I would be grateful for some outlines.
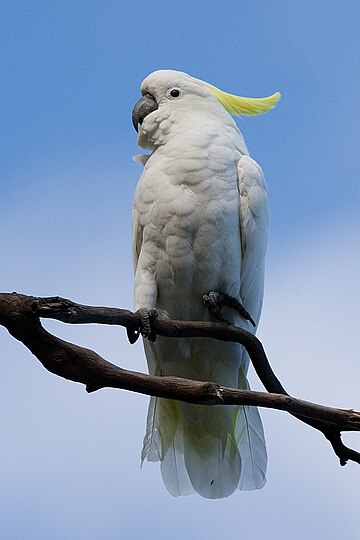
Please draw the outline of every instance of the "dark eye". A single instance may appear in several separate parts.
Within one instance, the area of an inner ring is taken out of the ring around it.
[[[182,89],[177,87],[172,87],[174,88],[169,88],[166,93],[167,97],[170,99],[178,99],[182,97],[183,95],[183,91]]]

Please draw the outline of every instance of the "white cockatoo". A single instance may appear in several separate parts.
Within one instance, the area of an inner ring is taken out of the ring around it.
[[[231,307],[224,307],[224,317],[233,324],[254,331],[249,319],[258,324],[263,300],[264,262],[267,240],[268,210],[268,192],[261,168],[249,155],[245,142],[230,114],[258,114],[272,109],[280,97],[279,93],[260,99],[244,98],[226,93],[205,82],[178,71],[160,70],[149,75],[141,85],[142,97],[133,109],[133,123],[138,132],[138,146],[151,150],[150,155],[134,156],[145,167],[136,189],[133,210],[133,256],[135,271],[135,309],[146,315],[156,308],[159,318],[205,321],[214,320],[209,310],[210,304],[220,307],[221,292],[239,301],[251,316],[246,318]],[[267,458],[263,429],[259,414],[255,407],[239,406],[204,406],[151,397],[141,460],[160,461],[163,480],[168,491],[175,496],[196,492],[207,498],[228,497],[235,489],[250,490],[264,486]],[[155,342],[143,339],[150,374],[181,377],[203,381],[211,381],[227,387],[249,388],[246,375],[250,359],[241,345],[207,338],[171,339],[157,336]]]

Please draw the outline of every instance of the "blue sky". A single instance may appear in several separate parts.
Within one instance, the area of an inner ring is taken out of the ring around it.
[[[331,405],[359,409],[358,389],[359,373],[355,340],[360,300],[357,285],[359,272],[360,68],[360,4],[356,1],[241,1],[207,2],[137,1],[135,6],[109,1],[16,1],[2,3],[0,26],[1,85],[0,178],[0,230],[3,252],[0,274],[1,289],[37,295],[61,295],[83,303],[132,307],[132,274],[130,238],[132,197],[141,168],[130,159],[137,152],[136,135],[131,123],[131,109],[139,97],[140,82],[148,73],[161,68],[180,69],[234,93],[256,97],[280,90],[283,96],[277,108],[264,116],[237,120],[252,155],[264,168],[271,195],[271,220],[265,304],[260,333],[274,368],[288,391],[299,397]],[[44,370],[25,348],[0,329],[3,369],[0,390],[2,444],[0,474],[0,529],[7,538],[63,539],[172,538],[210,539],[219,537],[297,539],[320,537],[352,539],[356,536],[360,472],[353,463],[341,469],[326,442],[318,434],[278,411],[262,411],[269,450],[268,484],[258,493],[237,493],[224,501],[208,501],[195,497],[172,499],[163,486],[157,465],[138,466],[146,415],[147,397],[108,389],[89,396],[81,386],[58,379]],[[127,369],[146,370],[141,345],[128,346],[123,329],[67,326],[48,321],[45,326],[63,337],[92,348]],[[346,438],[360,449],[360,438],[350,434]],[[346,344],[339,330],[347,331]],[[253,387],[261,388],[254,376]]]

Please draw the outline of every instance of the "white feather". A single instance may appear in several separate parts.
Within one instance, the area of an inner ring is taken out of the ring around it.
[[[158,308],[161,317],[188,320],[211,320],[202,300],[203,295],[212,290],[224,292],[241,300],[257,323],[260,316],[263,294],[264,262],[268,213],[266,185],[260,168],[248,155],[242,136],[229,114],[195,79],[177,72],[166,71],[153,73],[143,82],[142,91],[152,93],[160,107],[145,118],[139,132],[139,145],[154,150],[147,160],[135,194],[133,213],[133,255],[135,270],[135,308]],[[196,492],[207,498],[220,498],[228,496],[236,489],[257,489],[264,485],[267,459],[262,424],[256,408],[227,406],[199,406],[151,397],[141,460],[161,460],[161,472],[167,489],[175,496]],[[249,388],[246,378],[249,357],[240,345],[201,338],[175,340],[158,337],[155,343],[144,341],[150,374],[173,375],[197,380],[212,381],[231,387]],[[228,308],[224,313],[233,323],[249,328],[249,324]],[[171,86],[183,88],[183,94],[180,100],[166,99]]]

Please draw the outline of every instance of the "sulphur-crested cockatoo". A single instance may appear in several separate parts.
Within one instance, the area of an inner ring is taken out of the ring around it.
[[[226,93],[209,84],[178,71],[162,70],[150,74],[141,85],[142,97],[133,109],[133,121],[138,133],[138,146],[151,150],[150,155],[135,156],[144,169],[136,189],[133,210],[133,255],[135,270],[135,307],[143,313],[156,308],[159,318],[206,321],[214,320],[202,298],[211,291],[224,293],[240,302],[258,325],[263,300],[264,259],[267,241],[268,209],[268,192],[261,168],[249,155],[243,138],[230,114],[259,114],[274,107],[281,94],[261,99],[244,98]],[[142,460],[160,461],[163,480],[168,491],[175,496],[196,492],[207,498],[228,497],[235,489],[250,490],[264,486],[267,458],[262,424],[256,407],[240,406],[202,406],[153,397],[150,401]],[[204,381],[212,381],[228,387],[249,388],[246,376],[249,360],[241,345],[206,338],[172,339],[158,336],[155,342],[145,339],[144,346],[150,373],[162,376],[175,376]],[[231,308],[224,307],[224,317],[231,323],[255,331],[247,319]]]

